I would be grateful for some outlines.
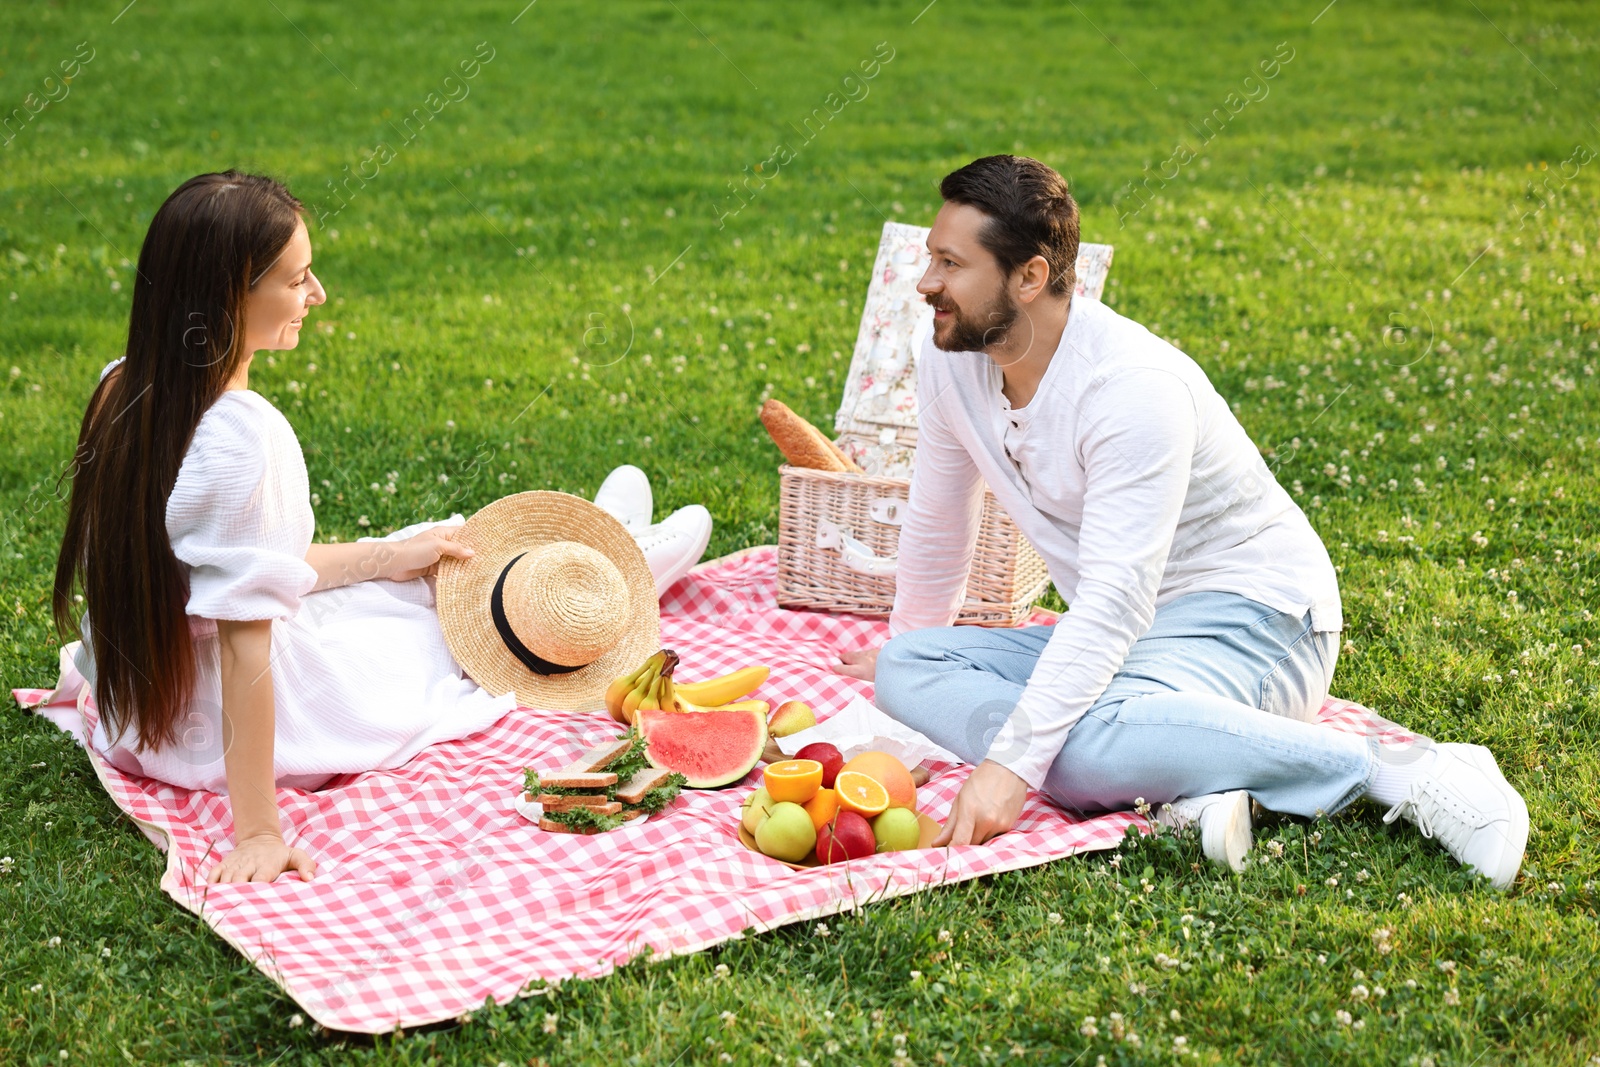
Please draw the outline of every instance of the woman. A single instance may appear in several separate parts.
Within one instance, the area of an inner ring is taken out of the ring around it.
[[[69,511],[54,584],[54,618],[64,638],[75,630],[73,588],[81,584],[84,600],[82,674],[92,685],[101,719],[90,742],[117,768],[194,789],[227,790],[233,809],[236,847],[209,873],[208,882],[269,881],[289,869],[312,878],[316,863],[281,835],[274,785],[313,789],[335,774],[402,765],[431,743],[468,736],[491,725],[516,704],[513,694],[495,697],[464,676],[441,637],[430,578],[442,558],[471,556],[446,525],[420,524],[380,541],[312,545],[314,524],[304,458],[288,420],[248,385],[255,352],[294,349],[309,310],[325,301],[300,203],[277,181],[230,171],[193,177],[172,194],[155,215],[140,253],[125,356],[104,371],[81,425]],[[669,584],[703,553],[711,523],[703,508],[688,508],[651,528],[648,481],[633,467],[609,477],[599,500],[640,539],[658,583]]]

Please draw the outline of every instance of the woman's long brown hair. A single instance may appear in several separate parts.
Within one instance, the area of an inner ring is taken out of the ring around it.
[[[249,292],[282,253],[295,231],[303,206],[276,180],[229,171],[193,177],[171,194],[153,218],[139,255],[124,362],[97,386],[86,409],[72,466],[72,489],[54,583],[53,616],[62,640],[81,635],[72,594],[80,582],[90,622],[86,637],[96,665],[95,700],[112,737],[132,725],[137,735],[136,751],[176,743],[177,725],[194,692],[196,666],[186,613],[188,572],[173,552],[165,524],[166,506],[196,426],[251,354],[245,347],[245,311]]]

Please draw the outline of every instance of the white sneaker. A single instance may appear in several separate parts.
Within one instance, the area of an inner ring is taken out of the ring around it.
[[[1438,744],[1432,771],[1414,783],[1408,797],[1390,809],[1382,821],[1389,824],[1403,817],[1416,824],[1425,836],[1435,838],[1456,859],[1487,877],[1496,889],[1505,890],[1514,882],[1524,855],[1530,829],[1526,803],[1502,775],[1491,752],[1483,746],[1452,743]]]
[[[617,519],[631,533],[637,537],[650,526],[653,513],[653,497],[648,477],[636,466],[624,465],[616,468],[608,475],[597,492],[594,503]]]
[[[1156,821],[1166,827],[1181,830],[1198,822],[1203,852],[1213,864],[1227,867],[1236,873],[1244,871],[1246,855],[1252,844],[1252,813],[1250,797],[1244,789],[1225,793],[1183,798],[1161,805],[1156,815]]]
[[[661,522],[640,531],[634,531],[635,539],[643,551],[655,580],[658,597],[687,573],[703,557],[709,542],[713,524],[709,511],[701,505],[689,505],[674,512]]]

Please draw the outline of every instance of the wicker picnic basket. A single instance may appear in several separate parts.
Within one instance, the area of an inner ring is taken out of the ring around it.
[[[842,401],[835,422],[838,443],[867,473],[835,473],[786,465],[780,468],[778,600],[780,606],[886,618],[893,607],[900,521],[908,498],[916,443],[915,362],[932,327],[932,311],[915,288],[928,263],[925,228],[889,222],[884,227]],[[1011,626],[1022,623],[1050,580],[1043,560],[998,505],[992,493],[986,492],[977,543],[958,623]],[[1103,289],[1112,257],[1111,245],[1080,245],[1077,293],[1098,299]]]

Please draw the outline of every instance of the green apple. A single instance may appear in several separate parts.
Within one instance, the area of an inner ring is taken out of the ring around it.
[[[799,863],[812,851],[816,842],[816,831],[810,815],[801,805],[788,801],[774,804],[765,819],[761,821],[755,832],[757,845],[761,852],[770,857],[792,863]]]
[[[890,808],[872,820],[872,826],[877,853],[916,849],[920,839],[920,828],[918,815],[908,808]]]
[[[760,786],[743,802],[741,820],[744,829],[753,835],[759,826],[767,817],[774,803],[765,786]]]

